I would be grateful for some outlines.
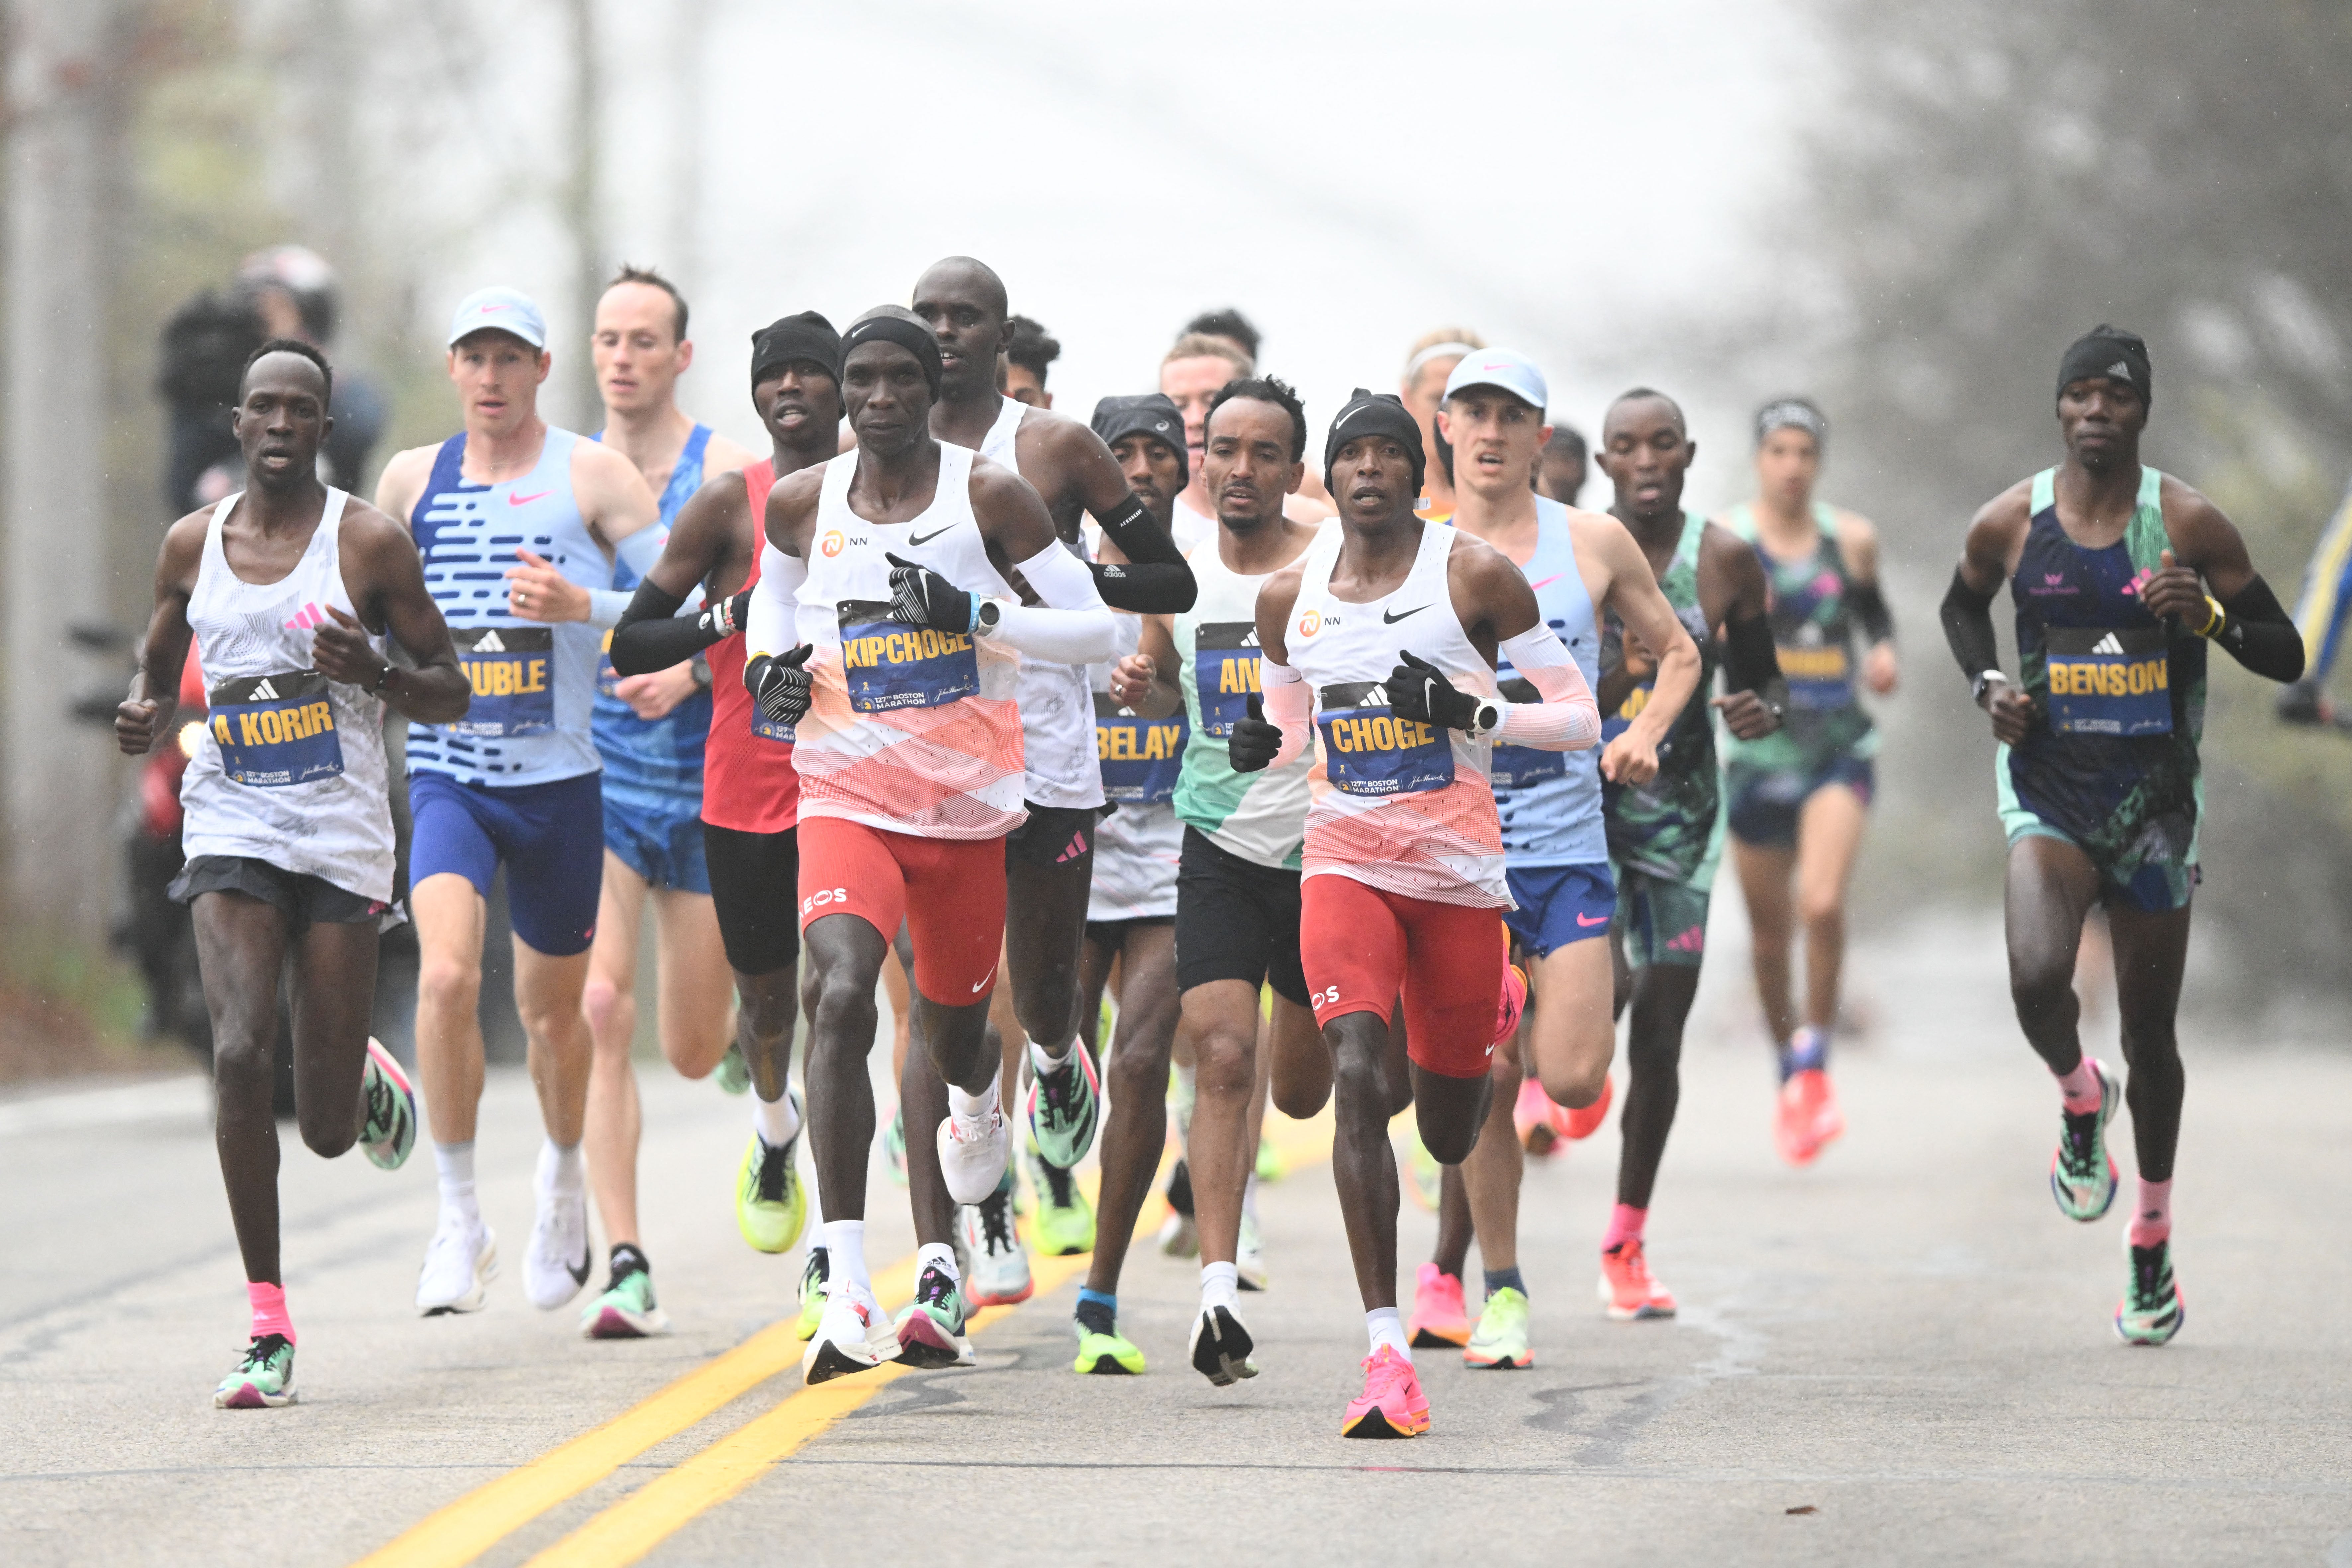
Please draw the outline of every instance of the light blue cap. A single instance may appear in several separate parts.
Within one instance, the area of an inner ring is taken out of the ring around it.
[[[1458,363],[1450,374],[1443,395],[1447,400],[1467,388],[1484,385],[1496,387],[1515,395],[1540,411],[1548,406],[1548,386],[1544,375],[1532,359],[1513,350],[1496,348],[1472,351]]]
[[[447,342],[452,346],[474,332],[493,329],[511,334],[539,350],[545,350],[547,334],[543,315],[536,303],[518,289],[496,285],[471,292],[459,303],[453,317]]]

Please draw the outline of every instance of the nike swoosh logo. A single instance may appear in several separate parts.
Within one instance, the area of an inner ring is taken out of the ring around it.
[[[1530,589],[1539,589],[1560,580],[1562,574],[1555,574],[1541,580],[1529,584]]]
[[[583,1241],[583,1249],[580,1263],[575,1267],[567,1263],[565,1267],[577,1284],[584,1285],[591,1270],[591,1247]]]
[[[972,994],[977,994],[989,986],[992,983],[994,969],[992,965],[991,970],[981,982],[973,984],[971,989]]]
[[[520,506],[543,499],[552,492],[540,492],[527,496],[517,494],[510,492],[508,498],[509,506]]]
[[[1384,623],[1391,625],[1430,607],[1426,605],[1399,613],[1384,611],[1382,618]]]
[[[1609,923],[1609,917],[1591,918],[1580,913],[1576,917],[1579,926],[1587,928],[1602,925]]]
[[[952,531],[952,524],[927,535],[910,535],[908,542],[910,547],[923,545],[941,536],[946,532]]]

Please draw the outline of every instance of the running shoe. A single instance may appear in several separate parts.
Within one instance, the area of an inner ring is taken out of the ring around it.
[[[847,1287],[828,1296],[816,1334],[810,1341],[803,1357],[803,1383],[812,1385],[875,1368],[898,1359],[901,1352],[887,1315],[871,1300],[862,1300]]]
[[[805,1341],[813,1337],[818,1329],[824,1310],[829,1273],[826,1248],[814,1246],[808,1251],[799,1288],[800,1309],[796,1327],[799,1338]]]
[[[2062,1111],[2062,1136],[2051,1166],[2050,1184],[2060,1212],[2072,1219],[2086,1223],[2101,1218],[2112,1205],[2119,1186],[2118,1171],[2105,1144],[2105,1130],[2123,1100],[2120,1084],[2104,1062],[2092,1058],[2102,1089],[2101,1103],[2095,1110],[2080,1114]]]
[[[1188,1259],[1198,1256],[1199,1245],[1187,1162],[1181,1157],[1173,1166],[1165,1194],[1171,1213],[1160,1227],[1157,1239],[1160,1251],[1168,1257]]]
[[[1261,1183],[1273,1183],[1280,1180],[1288,1173],[1288,1166],[1272,1139],[1262,1136],[1254,1167],[1255,1173]]]
[[[771,1254],[783,1253],[798,1241],[805,1226],[807,1208],[806,1186],[798,1179],[795,1158],[799,1134],[780,1148],[770,1145],[754,1131],[740,1165],[735,1207],[740,1234],[753,1249]],[[793,1096],[796,1109],[799,1103],[797,1093]]]
[[[1191,1365],[1217,1386],[1227,1386],[1240,1379],[1256,1376],[1258,1369],[1252,1356],[1255,1346],[1252,1338],[1234,1310],[1221,1306],[1213,1308],[1203,1307],[1196,1317],[1189,1341]]]
[[[1146,1371],[1146,1359],[1139,1346],[1117,1332],[1098,1332],[1078,1325],[1079,1346],[1073,1370],[1083,1374],[1111,1375],[1142,1375]]]
[[[294,1345],[285,1335],[273,1333],[253,1337],[236,1369],[218,1384],[212,1401],[215,1409],[245,1409],[285,1406],[297,1402],[298,1396],[292,1384]]]
[[[1243,1290],[1262,1292],[1267,1289],[1269,1278],[1265,1260],[1259,1227],[1254,1215],[1244,1210],[1239,1224],[1235,1262],[1238,1288]]]
[[[369,1161],[383,1170],[394,1170],[404,1164],[414,1148],[418,1124],[415,1089],[396,1060],[373,1036],[367,1039],[362,1084],[364,1115],[359,1140]]]
[[[1408,1155],[1409,1188],[1415,1202],[1424,1212],[1434,1213],[1439,1210],[1442,1197],[1443,1168],[1423,1144],[1416,1125],[1409,1133]]]
[[[487,1226],[469,1230],[461,1215],[445,1210],[431,1240],[420,1274],[415,1303],[423,1316],[477,1311],[485,1304],[488,1282],[498,1276],[495,1232]]]
[[[605,1291],[584,1308],[580,1318],[582,1336],[596,1340],[645,1338],[667,1333],[671,1324],[656,1301],[648,1269],[634,1266],[613,1279]]]
[[[897,1110],[884,1130],[883,1144],[889,1178],[895,1185],[904,1188],[908,1184],[903,1109]]]
[[[1033,1141],[1025,1152],[1032,1185],[1038,1197],[1030,1234],[1042,1255],[1053,1257],[1091,1253],[1096,1244],[1096,1215],[1071,1173],[1046,1161]]]
[[[1101,1100],[1099,1079],[1093,1056],[1082,1041],[1076,1041],[1060,1065],[1045,1067],[1043,1053],[1032,1053],[1033,1078],[1027,1100],[1027,1119],[1032,1140],[1045,1159],[1066,1171],[1076,1166],[1092,1146],[1098,1122]]]
[[[1580,1109],[1567,1109],[1565,1136],[1571,1141],[1580,1141],[1589,1137],[1603,1124],[1613,1102],[1613,1078],[1605,1076],[1600,1097],[1590,1106]]]
[[[1496,1030],[1491,1040],[1499,1047],[1516,1037],[1528,997],[1528,984],[1525,971],[1516,964],[1507,964],[1499,996]]]
[[[1844,1131],[1844,1122],[1831,1079],[1822,1068],[1796,1070],[1781,1086],[1776,1102],[1774,1133],[1776,1147],[1785,1162],[1796,1167],[1811,1163],[1824,1145]]]
[[[1430,1429],[1430,1411],[1411,1363],[1385,1343],[1361,1363],[1366,1380],[1362,1395],[1349,1403],[1343,1419],[1342,1436],[1352,1438],[1405,1438],[1417,1436]]]
[[[1470,1339],[1473,1328],[1467,1319],[1463,1283],[1458,1277],[1444,1272],[1437,1264],[1426,1262],[1419,1266],[1413,1306],[1407,1325],[1408,1342],[1413,1348],[1462,1347]]]
[[[974,1306],[1012,1305],[1029,1299],[1034,1288],[1026,1253],[1014,1232],[1011,1204],[1011,1186],[1007,1181],[979,1205],[966,1205],[957,1212],[963,1254],[969,1258],[968,1298]]]
[[[1641,1240],[1630,1239],[1601,1254],[1602,1270],[1597,1292],[1611,1320],[1628,1321],[1675,1315],[1676,1308],[1674,1297],[1649,1273]]]
[[[899,1348],[897,1359],[917,1368],[930,1369],[974,1365],[974,1352],[965,1331],[970,1311],[958,1282],[934,1263],[922,1268],[914,1300],[898,1315],[895,1332]]]
[[[1522,1291],[1507,1286],[1488,1296],[1476,1329],[1463,1350],[1465,1364],[1472,1368],[1524,1370],[1533,1366],[1528,1342],[1528,1301]]]
[[[1570,1112],[1550,1100],[1535,1075],[1524,1076],[1513,1110],[1514,1126],[1524,1150],[1529,1154],[1540,1157],[1562,1152],[1562,1146],[1567,1140]]]
[[[2126,1292],[2113,1318],[2117,1335],[2129,1345],[2161,1346],[2174,1337],[2185,1322],[2185,1308],[2178,1289],[2169,1258],[2168,1237],[2149,1247],[2131,1246],[2126,1238],[2129,1274]]]
[[[1009,1136],[994,1085],[992,1081],[989,1104],[972,1115],[950,1114],[940,1122],[936,1135],[943,1181],[952,1199],[961,1205],[976,1205],[994,1192],[1008,1170]]]
[[[545,1311],[560,1308],[575,1297],[583,1287],[591,1272],[592,1261],[585,1193],[584,1189],[540,1193],[533,1231],[525,1256],[525,1294],[532,1305]]]
[[[751,1088],[751,1075],[739,1041],[730,1043],[713,1072],[713,1080],[721,1091],[730,1096],[741,1096]]]

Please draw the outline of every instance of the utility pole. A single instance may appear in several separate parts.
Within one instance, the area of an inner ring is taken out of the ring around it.
[[[561,213],[574,249],[574,332],[551,334],[557,369],[576,402],[566,421],[574,428],[592,429],[602,423],[602,407],[588,342],[595,302],[601,293],[606,263],[601,209],[601,105],[603,89],[595,0],[564,0],[567,42],[573,64],[573,90],[569,141],[571,163],[560,199]]]
[[[111,741],[69,721],[69,704],[103,673],[68,641],[68,626],[107,621],[106,401],[107,214],[110,58],[120,0],[9,0],[5,208],[5,475],[0,489],[0,531],[5,531],[6,667],[0,677],[0,826],[5,826],[6,910],[14,930],[68,943],[100,936],[115,853],[107,829],[116,795]]]

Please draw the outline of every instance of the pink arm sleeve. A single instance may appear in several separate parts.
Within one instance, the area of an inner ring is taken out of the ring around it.
[[[1601,723],[1594,696],[1566,647],[1548,626],[1540,626],[1504,644],[1501,649],[1544,700],[1539,704],[1508,703],[1496,737],[1505,742],[1537,749],[1570,751],[1586,749],[1599,743]]]
[[[1311,694],[1297,670],[1260,657],[1260,682],[1265,720],[1280,729],[1283,742],[1270,767],[1279,768],[1303,754],[1312,735]]]

